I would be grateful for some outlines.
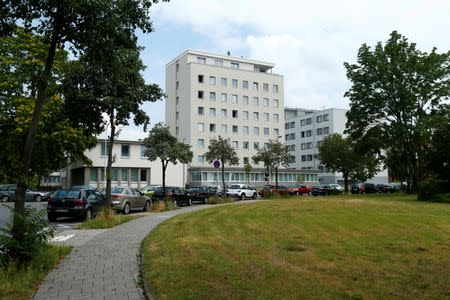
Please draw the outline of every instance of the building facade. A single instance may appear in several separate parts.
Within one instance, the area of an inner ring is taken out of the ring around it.
[[[273,64],[265,62],[197,51],[187,50],[166,65],[166,99],[165,120],[171,131],[180,141],[190,144],[194,153],[193,160],[188,166],[188,184],[203,185],[215,184],[221,181],[220,175],[211,164],[205,160],[204,155],[208,150],[209,141],[220,136],[229,140],[239,159],[239,165],[228,169],[225,180],[231,183],[245,182],[244,164],[251,164],[253,168],[250,180],[255,186],[265,185],[263,164],[254,165],[251,158],[270,140],[284,139],[284,81],[282,75],[272,73]],[[317,172],[282,170],[280,175],[281,183],[296,183],[300,177],[312,181],[317,180]]]
[[[326,169],[315,156],[318,152],[319,146],[325,137],[331,134],[336,133],[343,134],[345,129],[346,121],[346,114],[347,110],[333,108],[322,110],[310,110],[299,108],[285,108],[285,138],[286,144],[295,158],[290,167],[301,170],[318,170],[319,174],[319,183],[332,183],[345,184],[341,173],[333,173]],[[383,170],[367,182],[377,183],[388,183],[387,170]]]
[[[113,151],[114,161],[112,167],[112,186],[126,186],[140,188],[150,185],[162,185],[162,166],[160,160],[150,162],[144,154],[145,148],[141,141],[127,141],[119,140],[114,142]],[[84,185],[90,185],[102,190],[106,187],[105,174],[107,162],[107,143],[103,140],[98,140],[96,147],[84,153],[92,162],[91,166],[79,163],[72,164],[61,170],[61,180],[63,186]],[[185,181],[185,166],[182,164],[169,164],[166,171],[166,185],[183,186]]]

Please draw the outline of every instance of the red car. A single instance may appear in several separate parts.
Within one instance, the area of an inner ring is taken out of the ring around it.
[[[292,194],[288,189],[287,187],[283,186],[278,186],[278,189],[276,186],[272,185],[266,185],[260,192],[261,197],[265,197],[268,193],[272,194],[285,195],[292,195]]]
[[[288,188],[288,190],[292,193],[290,194],[299,195],[308,194],[308,196],[311,192],[311,188],[308,187],[304,185],[296,185]]]

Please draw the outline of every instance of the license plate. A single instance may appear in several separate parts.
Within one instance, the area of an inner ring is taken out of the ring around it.
[[[56,212],[68,212],[68,209],[56,209]]]

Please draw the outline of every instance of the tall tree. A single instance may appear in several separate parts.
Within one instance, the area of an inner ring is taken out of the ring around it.
[[[330,135],[325,138],[319,147],[319,152],[316,156],[324,166],[334,172],[341,172],[344,179],[344,183],[345,193],[348,193],[348,188],[349,178],[357,180],[364,181],[368,178],[371,178],[378,170],[378,163],[374,155],[364,154],[358,153],[356,144],[350,137],[344,138],[339,134],[335,133]]]
[[[237,165],[239,164],[239,160],[236,153],[235,149],[231,146],[228,140],[223,138],[219,135],[217,139],[213,138],[210,142],[210,144],[208,147],[208,151],[203,155],[208,163],[211,163],[216,160],[220,161],[221,165],[222,185],[224,195],[226,195],[225,170],[225,164],[228,164],[230,166]]]
[[[164,192],[166,188],[165,177],[166,179],[166,170],[169,163],[176,164],[180,162],[184,164],[191,162],[193,157],[193,153],[190,149],[190,145],[178,141],[176,137],[171,134],[169,127],[161,123],[157,123],[150,131],[149,136],[144,139],[143,143],[146,148],[145,152],[144,152],[150,161],[161,160],[162,168],[162,180]]]
[[[156,0],[111,0],[89,1],[54,1],[48,0],[36,1],[14,0],[4,0],[0,12],[0,36],[7,36],[11,35],[18,21],[32,32],[43,34],[48,47],[44,56],[44,63],[38,75],[35,92],[33,99],[34,103],[31,121],[26,130],[26,137],[20,145],[22,149],[20,153],[20,166],[21,170],[17,185],[15,208],[19,215],[23,211],[27,182],[38,130],[48,92],[57,49],[66,45],[74,52],[81,52],[94,46],[103,40],[126,40],[135,29],[140,29],[146,32],[153,31],[149,17],[149,9]],[[24,234],[21,230],[16,228],[20,218],[14,218],[12,233],[22,239]]]
[[[262,161],[266,167],[269,167],[275,170],[275,175],[276,189],[278,189],[278,169],[281,167],[287,167],[292,160],[293,156],[289,153],[289,149],[282,142],[278,140],[274,141],[275,140],[270,140],[266,147],[259,149],[256,155],[252,157],[253,161],[257,164]]]
[[[356,140],[370,144],[373,152],[377,151],[379,156],[385,160],[380,148],[392,153],[396,152],[398,157],[404,158],[407,175],[408,188],[414,190],[418,182],[424,178],[424,150],[430,141],[426,125],[430,113],[437,109],[444,101],[449,99],[450,91],[450,52],[441,54],[437,53],[435,48],[429,53],[419,51],[414,43],[409,43],[407,39],[394,31],[384,46],[380,41],[373,50],[365,44],[359,49],[356,64],[344,63],[348,77],[352,83],[351,88],[344,95],[350,99],[350,109],[347,115],[347,132]]]

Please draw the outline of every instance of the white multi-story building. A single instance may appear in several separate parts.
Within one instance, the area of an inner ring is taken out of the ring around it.
[[[204,155],[208,150],[209,140],[221,136],[229,140],[239,159],[239,165],[228,169],[224,179],[229,182],[245,182],[244,165],[248,163],[254,167],[249,179],[255,185],[264,185],[264,169],[262,164],[254,166],[251,158],[257,153],[258,148],[262,147],[271,139],[284,139],[284,85],[283,76],[271,72],[274,64],[265,62],[197,51],[187,50],[166,65],[166,106],[165,119],[173,134],[180,140],[191,145],[194,154],[193,161],[188,166],[188,184],[214,184],[220,182],[220,174],[205,160]],[[304,181],[317,181],[317,172],[297,172],[290,170],[283,170],[280,175],[280,183],[296,183],[300,177]]]
[[[114,162],[112,166],[112,186],[125,186],[141,188],[151,184],[158,185],[162,185],[162,166],[160,160],[150,162],[144,154],[145,148],[141,141],[130,141],[118,140],[114,142],[113,151]],[[105,177],[105,173],[107,161],[107,145],[104,140],[98,140],[96,147],[84,153],[92,161],[91,165],[76,163],[72,164],[61,170],[61,178],[62,186],[84,185],[91,185],[100,189],[106,187]],[[185,179],[184,165],[180,164],[175,165],[169,164],[166,171],[166,185],[183,186]]]
[[[295,158],[290,167],[301,170],[319,170],[319,181],[322,183],[338,183],[343,185],[343,181],[342,174],[329,172],[320,162],[315,156],[318,152],[319,145],[327,135],[334,133],[344,134],[345,126],[347,120],[346,115],[347,110],[334,108],[322,110],[310,110],[299,108],[285,108],[285,140],[292,154]],[[367,181],[375,183],[387,183],[388,178],[386,169]]]

